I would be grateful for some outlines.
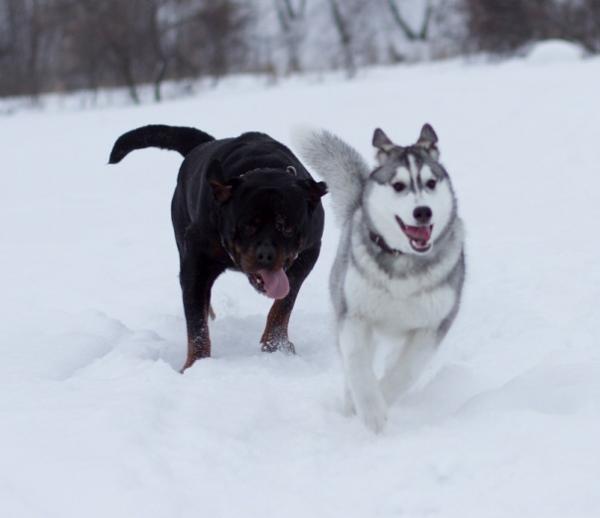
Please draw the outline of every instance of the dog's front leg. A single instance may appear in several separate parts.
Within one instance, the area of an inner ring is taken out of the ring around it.
[[[431,330],[417,330],[412,332],[407,338],[406,344],[402,354],[398,357],[396,361],[387,366],[381,381],[381,387],[385,398],[388,404],[392,404],[401,395],[410,389],[414,383],[418,380],[424,369],[435,353],[439,344],[439,340],[435,331]]]
[[[358,415],[368,428],[379,433],[384,427],[387,417],[387,407],[379,386],[378,381],[373,370],[373,360],[375,348],[370,325],[358,317],[346,318],[339,322],[339,345],[346,378],[347,387],[353,400],[355,409]]]
[[[289,319],[292,311],[299,291],[304,281],[312,269],[318,258],[320,250],[320,242],[318,245],[301,253],[287,272],[290,285],[290,289],[288,294],[285,298],[275,301],[268,314],[266,326],[261,339],[261,349],[265,352],[273,352],[279,350],[295,353],[295,349],[294,344],[288,339],[288,329]]]
[[[211,353],[211,346],[208,325],[210,306],[210,296],[213,283],[223,270],[210,262],[196,256],[189,255],[181,262],[180,282],[182,291],[183,303],[187,329],[187,357],[181,373],[191,366],[198,359],[210,357]]]

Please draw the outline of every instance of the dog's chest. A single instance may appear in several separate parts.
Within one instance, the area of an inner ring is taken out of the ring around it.
[[[378,325],[383,329],[398,330],[410,330],[422,328],[437,328],[450,313],[456,301],[456,293],[449,284],[442,284],[432,289],[415,289],[414,283],[398,281],[390,281],[385,286],[375,285],[367,280],[356,268],[351,267],[348,272],[345,284],[345,294],[350,312],[365,316]]]

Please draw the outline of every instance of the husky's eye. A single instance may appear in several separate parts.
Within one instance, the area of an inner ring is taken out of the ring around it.
[[[434,190],[437,184],[436,180],[431,179],[426,182],[426,187],[431,190]]]
[[[405,190],[406,188],[406,184],[402,182],[396,182],[392,184],[392,186],[396,192],[401,192]]]

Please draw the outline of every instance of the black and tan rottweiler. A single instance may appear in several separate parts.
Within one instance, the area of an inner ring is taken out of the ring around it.
[[[131,151],[149,146],[177,151],[185,157],[180,169],[171,207],[173,225],[180,258],[180,278],[188,339],[187,359],[181,371],[189,368],[197,359],[211,356],[211,348],[208,326],[211,288],[217,277],[227,269],[242,271],[256,290],[275,300],[269,313],[261,342],[263,351],[287,350],[293,352],[295,348],[288,338],[288,321],[301,285],[312,269],[319,255],[324,219],[321,197],[326,193],[326,185],[313,179],[302,164],[287,147],[263,133],[249,132],[237,137],[218,140],[195,128],[149,125],[123,134],[116,142],[111,153],[109,163],[118,163]]]

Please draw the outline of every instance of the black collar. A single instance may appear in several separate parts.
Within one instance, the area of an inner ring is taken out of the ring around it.
[[[369,234],[371,241],[381,249],[385,253],[390,254],[394,256],[398,256],[403,255],[403,252],[399,250],[391,248],[386,242],[383,237],[371,231]]]

